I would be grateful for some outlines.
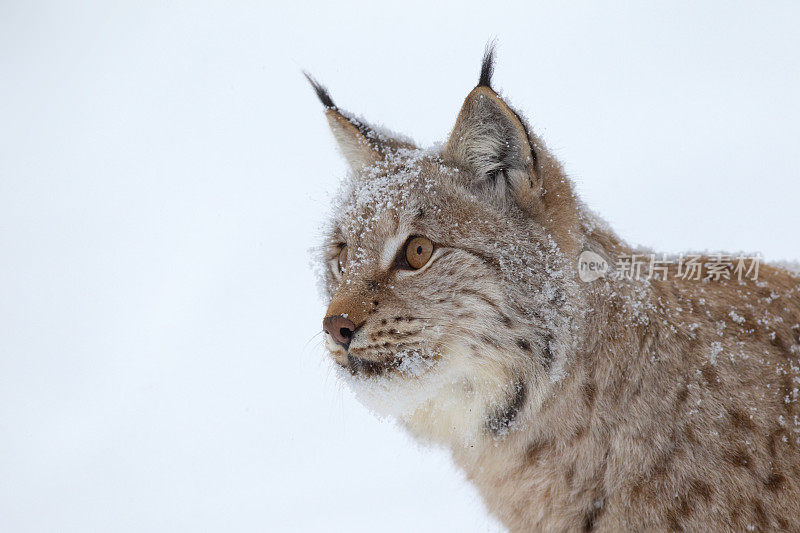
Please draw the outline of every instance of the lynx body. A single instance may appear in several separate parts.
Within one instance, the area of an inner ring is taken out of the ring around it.
[[[372,410],[397,420],[418,439],[446,447],[482,495],[489,510],[512,531],[800,530],[800,278],[790,271],[762,263],[757,278],[685,279],[674,264],[657,274],[646,270],[636,277],[605,275],[586,283],[578,277],[578,256],[588,250],[612,265],[636,252],[577,200],[564,170],[522,118],[491,89],[492,50],[484,58],[478,86],[467,96],[449,140],[438,149],[420,150],[410,141],[375,129],[339,109],[320,85],[311,80],[326,109],[327,120],[353,172],[339,195],[322,256],[329,307],[324,320],[325,342],[342,376]]]

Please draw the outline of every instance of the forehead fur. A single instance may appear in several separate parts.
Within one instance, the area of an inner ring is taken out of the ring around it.
[[[413,229],[419,229],[435,218],[441,225],[444,212],[443,205],[453,202],[456,197],[462,197],[466,191],[456,183],[461,171],[444,164],[437,152],[428,150],[400,149],[389,154],[383,159],[346,178],[335,205],[333,219],[334,229],[342,233],[341,237],[352,244],[367,245],[373,240],[382,240]],[[461,209],[463,215],[470,210]]]
[[[431,165],[430,160],[432,156],[420,150],[403,150],[362,169],[359,173],[349,176],[340,192],[335,211],[335,224],[350,238],[362,237],[366,234],[380,234],[387,236],[395,231],[398,226],[412,218],[414,209],[419,200],[421,190],[434,188],[435,182],[429,172],[425,172]]]
[[[529,225],[532,221],[506,203],[498,204],[492,197],[475,192],[470,187],[471,172],[445,164],[438,150],[400,149],[390,153],[383,159],[365,167],[361,171],[346,178],[334,204],[332,226],[338,237],[354,244],[368,244],[371,239],[385,239],[411,229],[426,229],[432,231],[430,238],[443,238],[470,233],[471,224]]]

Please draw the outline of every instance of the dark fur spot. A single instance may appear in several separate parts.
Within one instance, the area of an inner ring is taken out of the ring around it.
[[[498,434],[509,427],[515,419],[525,402],[527,395],[527,388],[523,381],[518,381],[515,386],[514,394],[509,404],[503,408],[498,410],[487,419],[485,426],[488,431],[494,434]]]
[[[494,339],[486,335],[481,335],[480,337],[482,342],[491,346],[497,348],[499,347],[499,343]]]
[[[736,408],[728,407],[727,411],[731,419],[733,426],[737,429],[743,429],[752,430],[754,429],[754,425],[751,419],[745,413],[740,410]]]
[[[707,503],[710,502],[713,492],[712,486],[708,483],[698,479],[696,479],[690,482],[690,495],[694,497],[698,497]]]
[[[776,459],[777,451],[779,444],[782,440],[785,435],[785,431],[781,426],[777,426],[777,427],[771,434],[768,438],[767,442],[767,446],[768,452],[773,461]]]
[[[574,478],[575,472],[575,466],[574,464],[570,464],[566,472],[565,473],[565,481],[568,486],[571,486]]]
[[[676,407],[680,407],[681,405],[685,403],[688,398],[689,392],[688,387],[681,385],[678,390],[676,397]]]
[[[650,485],[646,479],[640,479],[631,487],[630,492],[630,497],[631,501],[635,502],[640,501],[649,502],[651,494],[649,487]]]
[[[519,347],[524,350],[528,352],[531,352],[531,346],[529,342],[527,340],[523,339],[518,339],[516,342]]]
[[[672,509],[668,511],[667,517],[667,521],[669,525],[669,529],[672,531],[684,531],[684,529],[680,522],[678,515],[676,510]]]
[[[592,407],[594,403],[596,394],[596,388],[594,384],[591,380],[587,380],[584,384],[582,388],[583,393],[584,401],[587,407]]]
[[[682,527],[680,523],[680,518],[690,518],[694,511],[694,507],[692,505],[693,499],[691,494],[683,494],[679,499],[676,507],[673,511],[675,520],[673,521],[676,525],[675,529],[682,530]]]
[[[485,295],[477,291],[466,289],[462,291],[462,294],[473,296],[479,299],[498,313],[498,314],[503,315],[503,313],[499,305]]]
[[[688,426],[683,428],[683,432],[686,439],[690,444],[695,445],[699,444],[699,442],[692,427]]]
[[[755,518],[758,524],[764,526],[768,525],[769,521],[763,507],[762,503],[758,500],[753,500],[753,507]]]
[[[745,450],[741,448],[737,448],[731,452],[725,457],[728,462],[734,465],[746,468],[751,468],[751,459],[749,455]]]
[[[642,389],[642,382],[641,378],[636,381],[636,382],[631,393],[631,398],[636,398],[641,395]]]
[[[542,355],[542,363],[546,371],[549,371],[552,366],[554,360],[554,356],[551,350],[550,344],[552,339],[549,335],[545,342],[544,349]]]
[[[773,471],[769,476],[765,482],[765,485],[768,490],[775,491],[779,490],[782,486],[785,480],[784,476],[781,474]]]
[[[717,371],[711,365],[705,364],[701,369],[701,373],[703,377],[704,381],[709,387],[714,388],[719,388],[720,384],[719,377]]]
[[[791,354],[787,345],[781,335],[774,331],[774,335],[769,336],[771,345],[777,348],[782,354],[791,358]]]
[[[552,445],[550,442],[537,440],[530,443],[526,449],[525,456],[525,460],[528,465],[534,464],[538,459],[542,453],[549,449]]]

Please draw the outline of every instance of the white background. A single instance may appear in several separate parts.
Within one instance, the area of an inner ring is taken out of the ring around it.
[[[499,528],[445,452],[419,448],[390,423],[378,421],[336,383],[318,336],[323,310],[307,251],[317,243],[331,193],[345,171],[315,97],[299,73],[305,67],[325,83],[340,106],[414,137],[424,146],[445,139],[465,95],[475,84],[484,43],[493,35],[500,39],[495,83],[563,159],[583,199],[629,240],[672,253],[694,248],[759,251],[769,259],[800,259],[798,145],[800,141],[800,5],[795,2],[675,2],[637,7],[589,2],[562,8],[544,4],[450,3],[250,2],[52,3],[0,1],[0,531],[493,531]]]

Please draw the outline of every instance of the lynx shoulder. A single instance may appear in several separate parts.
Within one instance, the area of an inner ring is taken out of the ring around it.
[[[410,140],[375,128],[339,108],[324,88],[310,77],[337,143],[351,170],[335,202],[328,233],[320,254],[328,307],[323,322],[325,344],[340,374],[366,404],[380,415],[393,417],[420,440],[449,448],[456,462],[480,491],[489,510],[512,531],[589,530],[800,530],[800,278],[797,273],[739,254],[665,256],[629,246],[577,199],[561,165],[522,117],[492,89],[493,50],[488,48],[476,87],[467,95],[448,140],[436,149],[420,149]]]

